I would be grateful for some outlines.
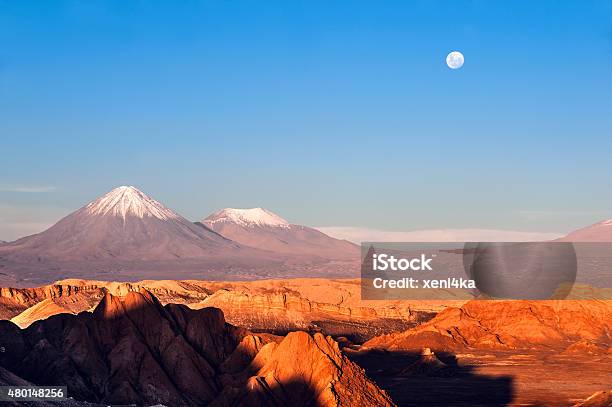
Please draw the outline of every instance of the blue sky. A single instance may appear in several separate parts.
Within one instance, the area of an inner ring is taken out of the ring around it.
[[[486,228],[554,232],[564,231],[612,216],[612,1],[293,1],[289,2],[233,1],[0,1],[0,239],[11,239],[49,223],[118,185],[134,185],[189,218],[197,220],[222,207],[266,207],[297,223],[320,226],[353,226],[392,230],[447,228]],[[465,53],[464,68],[452,71],[445,66],[445,55],[454,49]]]

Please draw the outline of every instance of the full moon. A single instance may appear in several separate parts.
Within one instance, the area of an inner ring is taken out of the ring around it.
[[[458,51],[453,51],[448,54],[446,58],[446,62],[449,68],[454,69],[458,69],[462,67],[464,63],[464,57],[462,53]]]

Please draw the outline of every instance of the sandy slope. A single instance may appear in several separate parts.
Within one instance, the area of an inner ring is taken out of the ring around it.
[[[71,311],[59,305],[52,299],[48,298],[27,309],[15,317],[11,318],[11,321],[20,327],[25,328],[35,321],[42,320],[54,315],[67,313],[72,315]]]

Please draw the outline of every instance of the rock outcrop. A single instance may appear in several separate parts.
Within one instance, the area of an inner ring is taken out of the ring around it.
[[[612,354],[612,349],[609,343],[607,344],[600,343],[595,341],[586,339],[582,339],[568,346],[561,354],[568,355],[593,355],[608,354]]]
[[[170,304],[163,306],[149,291],[130,292],[122,299],[107,292],[93,312],[84,312],[77,315],[63,314],[35,322],[23,331],[10,321],[0,321],[0,342],[5,349],[0,355],[0,366],[12,375],[39,385],[67,385],[70,393],[75,399],[94,403],[187,406],[213,405],[218,406],[249,405],[265,405],[271,399],[281,405],[349,406],[352,400],[360,400],[360,405],[371,406],[393,405],[387,395],[365,376],[364,372],[341,354],[336,343],[328,336],[293,333],[284,338],[252,334],[245,330],[226,323],[222,311],[215,308],[193,310],[183,305]]]
[[[435,353],[429,348],[423,348],[419,356],[419,359],[400,371],[400,376],[412,376],[416,375],[429,376],[449,376],[453,373],[450,367],[439,359]]]
[[[261,348],[242,376],[237,376],[237,383],[242,383],[246,380],[247,387],[231,385],[226,387],[216,405],[237,405],[260,406],[281,405],[306,406],[393,406],[392,400],[366,377],[363,370],[351,362],[341,353],[337,343],[332,339],[321,334],[310,335],[304,332],[291,332],[280,343],[270,342]]]
[[[600,391],[595,393],[582,402],[576,404],[572,407],[607,407],[612,406],[612,390],[608,390],[606,391]]]

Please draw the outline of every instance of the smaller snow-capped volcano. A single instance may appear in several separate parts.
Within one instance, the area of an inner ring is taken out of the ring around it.
[[[315,229],[304,226],[292,224],[270,211],[262,208],[243,209],[225,208],[209,216],[199,223],[225,237],[241,244],[255,248],[277,253],[307,256],[329,259],[359,259],[358,247],[349,242],[333,238]]]
[[[225,208],[209,216],[201,222],[208,225],[209,225],[221,222],[227,222],[236,224],[245,227],[267,226],[274,227],[289,227],[289,223],[284,219],[277,215],[263,208],[238,209],[234,208]]]
[[[179,219],[178,215],[157,201],[151,198],[133,186],[122,186],[114,189],[105,195],[92,202],[85,207],[85,212],[92,215],[112,215],[121,217],[124,219],[128,216],[134,216],[139,218],[152,217],[162,220]]]

